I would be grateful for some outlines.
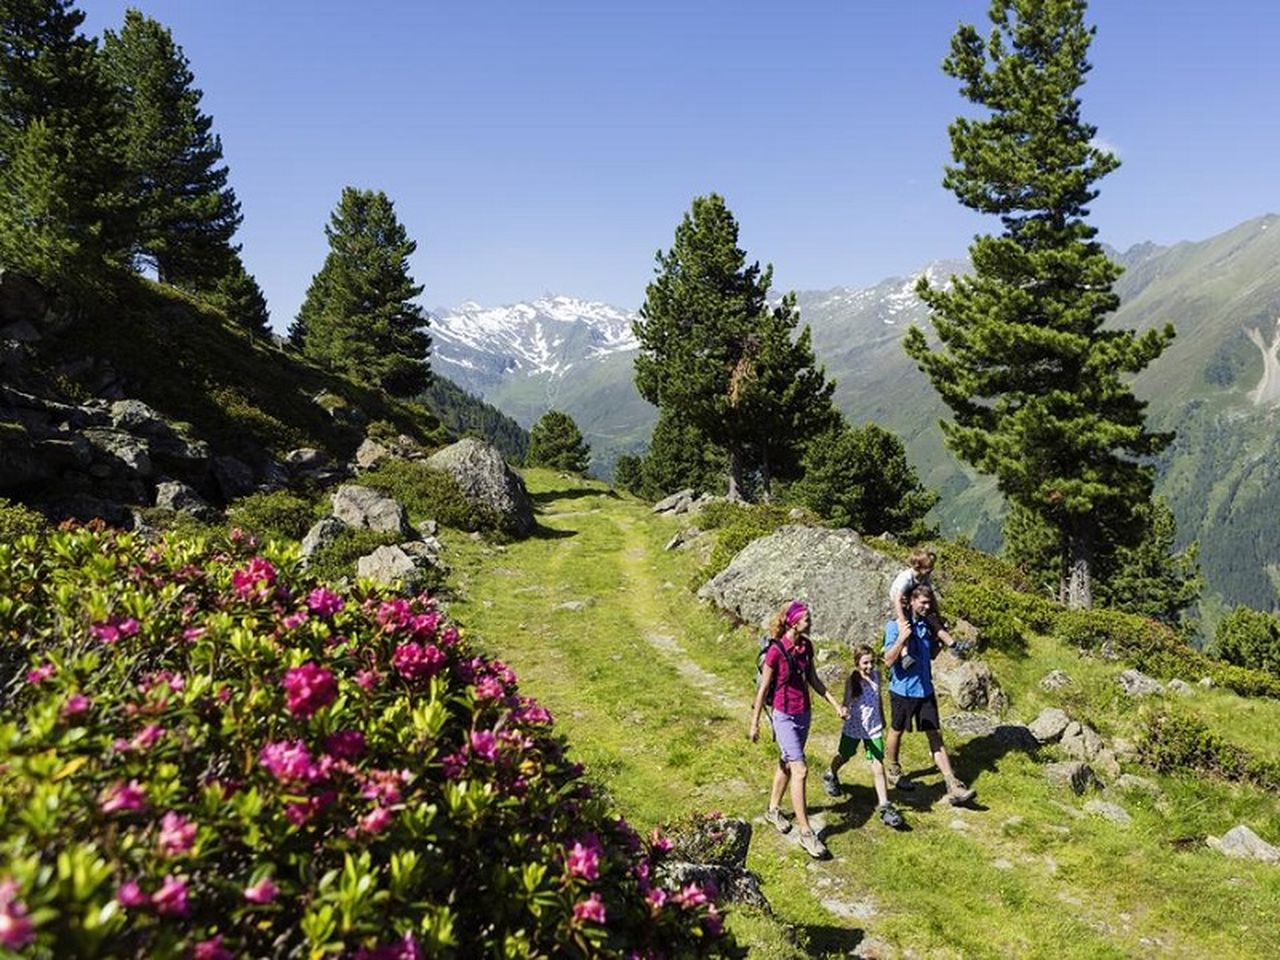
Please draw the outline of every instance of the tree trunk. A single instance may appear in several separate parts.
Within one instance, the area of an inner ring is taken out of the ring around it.
[[[744,462],[743,452],[740,447],[733,445],[729,447],[729,467],[727,500],[740,502],[744,499],[742,495]]]
[[[1070,584],[1070,538],[1065,532],[1059,534],[1058,565],[1059,575],[1058,602],[1064,605],[1068,603]]]
[[[1070,579],[1067,604],[1070,609],[1092,609],[1091,577],[1093,558],[1093,545],[1090,533],[1083,531],[1074,531],[1071,538]]]

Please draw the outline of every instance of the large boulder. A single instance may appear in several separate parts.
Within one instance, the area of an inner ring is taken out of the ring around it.
[[[532,503],[521,478],[508,467],[500,452],[493,446],[475,438],[466,438],[435,453],[426,461],[428,467],[446,472],[452,476],[470,501],[496,513],[505,529],[518,536],[526,536],[532,533],[536,526]]]
[[[969,711],[988,706],[990,697],[997,687],[988,664],[978,661],[964,661],[950,651],[943,651],[933,663],[933,676],[937,687],[951,698],[959,710]]]
[[[867,546],[856,532],[790,525],[748,544],[723,571],[702,586],[698,594],[747,622],[762,624],[789,600],[800,599],[810,604],[813,633],[854,643],[880,644],[888,612],[887,597],[890,584],[900,564]]]

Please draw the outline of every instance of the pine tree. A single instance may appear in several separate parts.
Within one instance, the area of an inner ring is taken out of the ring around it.
[[[636,361],[636,384],[642,396],[663,410],[678,410],[681,418],[728,453],[728,497],[740,500],[754,449],[767,494],[773,463],[800,449],[806,439],[828,422],[833,386],[814,363],[806,330],[793,342],[798,316],[792,296],[773,309],[767,304],[773,268],[747,264],[745,252],[738,247],[738,224],[719,195],[696,198],[676,231],[672,250],[656,255],[656,277],[648,286],[640,320],[634,326],[641,349]]]
[[[223,163],[221,139],[211,132],[212,120],[199,109],[203,93],[195,87],[188,60],[166,27],[135,9],[129,9],[119,34],[106,30],[103,43],[104,71],[123,114],[124,160],[138,206],[138,232],[134,254],[140,262],[154,266],[161,281],[197,289],[208,286],[233,272],[231,241],[242,220],[233,190],[228,186],[228,169]]]
[[[585,473],[590,461],[590,450],[574,420],[567,414],[557,410],[549,410],[531,427],[526,461],[529,466],[542,466],[575,473]]]
[[[77,32],[85,16],[67,0],[4,0],[0,5],[0,262],[54,288],[77,296],[96,288],[124,258],[133,233],[125,180],[119,165],[120,117],[100,70],[96,43]]]
[[[1171,438],[1146,431],[1144,409],[1121,377],[1141,371],[1164,350],[1173,335],[1171,326],[1137,337],[1132,331],[1100,329],[1119,302],[1112,289],[1121,269],[1108,259],[1086,219],[1097,181],[1118,166],[1116,157],[1095,144],[1096,129],[1082,120],[1077,92],[1090,68],[1085,56],[1095,30],[1084,23],[1085,0],[993,0],[990,14],[994,27],[986,42],[970,24],[958,29],[942,69],[960,81],[962,94],[987,114],[956,119],[949,128],[954,161],[942,181],[966,207],[1002,218],[1003,233],[977,237],[970,249],[974,274],[953,279],[951,288],[933,288],[923,279],[917,291],[929,306],[942,349],[931,351],[921,330],[911,329],[904,345],[955,415],[943,428],[949,447],[965,461],[994,476],[1005,498],[1035,513],[1053,529],[1069,559],[1066,594],[1072,607],[1090,607],[1093,558],[1098,548],[1099,516],[1119,516],[1150,500],[1153,471],[1141,461],[1165,447]]]
[[[411,301],[424,290],[409,275],[408,259],[417,247],[395,215],[392,203],[383,192],[346,187],[325,231],[331,248],[322,267],[313,279],[289,336],[307,356],[330,368],[373,383],[395,395],[412,396],[425,390],[431,378],[427,361],[431,341],[425,329],[428,322],[425,312]]]
[[[675,410],[661,407],[651,435],[648,449],[641,463],[641,485],[634,491],[656,500],[677,491],[690,488],[703,493],[719,493],[724,490],[727,462],[724,452]]]
[[[231,319],[255,335],[266,336],[270,334],[270,316],[266,299],[256,279],[248,273],[239,255],[233,251],[230,256],[230,266],[226,273],[215,282],[205,296]]]
[[[888,533],[914,540],[926,539],[934,533],[925,525],[925,516],[938,499],[937,494],[924,488],[916,472],[907,459],[904,445],[897,436],[874,423],[853,427],[841,419],[836,426],[817,436],[807,445],[803,461],[803,477],[789,488],[789,498],[839,527],[851,528],[866,534]]]

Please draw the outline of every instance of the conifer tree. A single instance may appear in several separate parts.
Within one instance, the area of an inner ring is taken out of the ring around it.
[[[590,461],[590,449],[574,420],[566,413],[556,410],[549,410],[531,427],[526,462],[531,466],[542,466],[575,473],[585,473]]]
[[[985,41],[971,24],[958,29],[942,69],[960,82],[962,95],[984,111],[979,117],[960,117],[949,126],[954,165],[947,167],[943,182],[966,207],[1002,218],[1003,233],[977,237],[970,249],[973,275],[953,278],[950,288],[933,288],[923,279],[917,290],[929,307],[942,348],[932,351],[920,329],[911,329],[904,345],[955,415],[943,428],[949,447],[962,459],[994,477],[1005,497],[1038,515],[1053,529],[1068,558],[1066,595],[1072,607],[1091,607],[1091,576],[1099,535],[1098,518],[1140,508],[1150,499],[1153,473],[1141,460],[1166,447],[1169,437],[1146,431],[1144,409],[1121,377],[1141,371],[1162,352],[1173,336],[1171,327],[1137,337],[1132,331],[1101,329],[1119,302],[1111,287],[1121,272],[1107,257],[1086,219],[1097,181],[1118,166],[1118,159],[1095,143],[1095,128],[1082,120],[1078,92],[1090,68],[1086,55],[1095,30],[1085,24],[1085,0],[993,0],[990,10],[993,30]]]
[[[242,220],[233,190],[229,187],[220,138],[212,132],[212,119],[199,109],[203,93],[193,85],[195,79],[182,48],[175,43],[169,29],[135,9],[129,9],[119,34],[106,30],[103,43],[104,71],[123,114],[123,160],[139,208],[135,255],[140,262],[154,265],[160,280],[199,290],[234,272],[231,241]]]
[[[889,533],[915,540],[927,539],[934,532],[925,525],[925,517],[939,496],[923,487],[915,470],[907,460],[905,446],[896,435],[872,422],[855,428],[840,418],[836,426],[815,437],[807,446],[803,461],[803,477],[789,489],[789,498],[839,527],[847,527],[869,535]]]
[[[59,290],[79,295],[94,287],[124,259],[133,232],[125,180],[119,164],[120,116],[101,74],[96,43],[78,33],[84,16],[69,0],[5,0],[0,5],[0,262]]]
[[[330,250],[321,269],[314,277],[289,336],[305,354],[325,366],[371,382],[397,396],[411,396],[425,390],[431,378],[427,361],[431,341],[425,329],[429,320],[421,307],[411,301],[424,290],[409,275],[408,258],[417,248],[394,213],[393,205],[384,192],[346,187],[326,229]]]
[[[656,500],[687,487],[702,493],[719,493],[724,490],[728,459],[722,450],[672,408],[660,408],[657,421],[651,435],[648,449],[641,462],[641,484],[635,491]]]
[[[231,319],[255,335],[266,336],[270,334],[270,316],[266,299],[254,276],[248,273],[238,253],[230,252],[230,267],[225,274],[216,281],[205,296]]]
[[[738,224],[720,195],[698,196],[676,230],[673,248],[656,256],[656,278],[647,286],[646,299],[634,328],[641,347],[636,362],[636,383],[641,395],[664,411],[677,410],[681,419],[724,450],[728,457],[728,497],[741,499],[753,449],[759,454],[766,492],[772,463],[782,450],[796,450],[827,421],[833,385],[814,364],[806,332],[793,342],[798,317],[792,296],[773,309],[767,303],[773,268],[747,263],[745,252],[738,247]]]

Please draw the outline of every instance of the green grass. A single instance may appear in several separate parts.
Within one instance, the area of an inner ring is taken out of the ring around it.
[[[980,810],[955,811],[937,803],[940,780],[919,737],[906,738],[903,765],[918,772],[922,789],[901,798],[912,831],[898,835],[869,820],[874,795],[862,764],[847,767],[848,793],[835,802],[810,785],[811,812],[824,818],[833,861],[814,864],[793,844],[758,822],[748,865],[760,875],[775,915],[732,910],[730,926],[759,957],[845,956],[866,936],[930,957],[1257,956],[1270,951],[1280,927],[1280,870],[1221,857],[1203,842],[1243,821],[1267,838],[1280,837],[1280,800],[1251,787],[1152,775],[1165,792],[1162,800],[1135,794],[1114,797],[1134,818],[1128,829],[1082,813],[1083,801],[1054,791],[1042,776],[1055,747],[1033,757],[985,738],[967,741],[947,735],[956,768],[979,790]],[[525,690],[551,708],[574,749],[628,818],[645,827],[711,808],[754,819],[764,807],[773,760],[771,744],[746,741],[757,628],[734,626],[687,591],[698,560],[693,551],[661,550],[681,520],[655,517],[644,503],[612,494],[600,485],[531,470],[525,477],[541,509],[542,535],[520,543],[490,544],[447,535],[459,598],[451,607],[482,647],[513,664]],[[1032,635],[1022,648],[988,657],[1012,702],[1011,715],[1028,721],[1045,705],[1063,706],[1109,736],[1128,734],[1137,715],[1114,681],[1122,665],[1081,656],[1050,639]],[[1274,752],[1268,733],[1280,719],[1280,705],[1199,690],[1177,705],[1203,713],[1220,730]],[[810,751],[815,768],[830,754],[839,728],[835,717],[819,704]],[[1065,669],[1077,682],[1057,694],[1041,690],[1037,681],[1054,667]]]

